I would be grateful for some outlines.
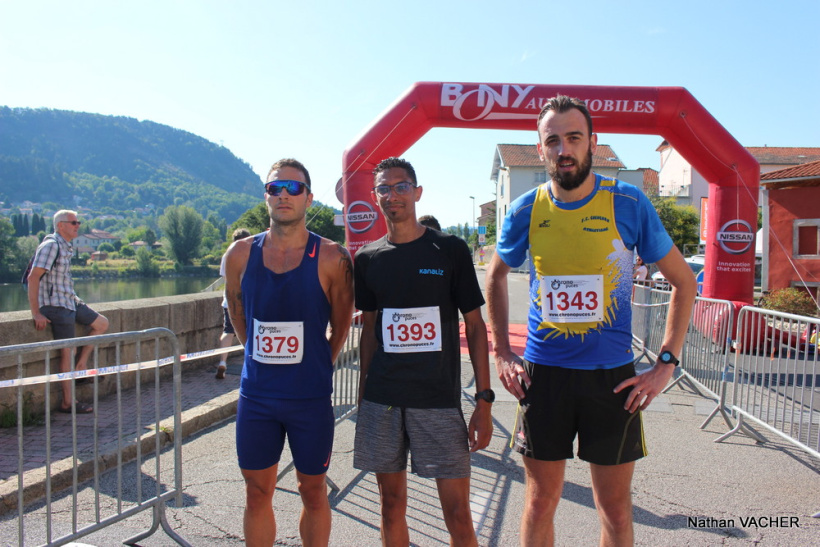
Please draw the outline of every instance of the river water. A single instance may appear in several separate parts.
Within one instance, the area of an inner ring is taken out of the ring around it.
[[[195,293],[211,285],[217,279],[213,277],[175,277],[169,278],[134,279],[108,279],[96,280],[74,279],[75,290],[79,297],[89,304],[104,302],[139,299]],[[9,284],[0,284],[0,312],[16,311],[29,309],[27,294],[19,282]]]

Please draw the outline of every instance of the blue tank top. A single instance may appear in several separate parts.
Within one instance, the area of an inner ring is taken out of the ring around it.
[[[301,399],[328,396],[332,393],[332,378],[333,366],[330,347],[326,334],[330,313],[330,305],[319,280],[318,264],[321,241],[319,236],[311,232],[300,265],[293,270],[278,275],[264,266],[262,248],[268,233],[264,232],[254,236],[248,261],[241,285],[247,335],[244,365],[239,392],[246,397]]]

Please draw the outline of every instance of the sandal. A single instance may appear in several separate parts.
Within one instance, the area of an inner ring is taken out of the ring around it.
[[[77,414],[88,414],[93,412],[94,410],[93,406],[85,403],[79,402],[74,402],[74,408]],[[72,413],[72,407],[65,408],[61,406],[58,407],[58,412],[70,414]]]

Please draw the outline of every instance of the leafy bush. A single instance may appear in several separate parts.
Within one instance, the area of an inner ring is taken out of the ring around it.
[[[761,303],[760,307],[771,310],[776,311],[809,317],[818,317],[818,308],[810,296],[804,291],[794,288],[785,288],[776,290],[764,298]]]

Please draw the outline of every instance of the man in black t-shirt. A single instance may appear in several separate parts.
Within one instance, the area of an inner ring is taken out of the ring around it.
[[[484,302],[466,242],[423,226],[417,222],[415,204],[423,194],[411,165],[403,159],[387,158],[376,167],[373,195],[386,219],[388,235],[359,249],[354,264],[356,307],[363,312],[359,406],[355,444],[354,467],[376,473],[381,499],[381,531],[383,544],[409,545],[409,535],[406,519],[407,489],[407,453],[412,453],[411,471],[422,477],[435,478],[445,520],[453,545],[477,545],[469,507],[470,452],[486,447],[492,434],[491,407],[494,397],[490,385],[487,330],[480,310]],[[476,383],[476,408],[467,427],[461,411],[459,312],[464,316],[466,336]]]

